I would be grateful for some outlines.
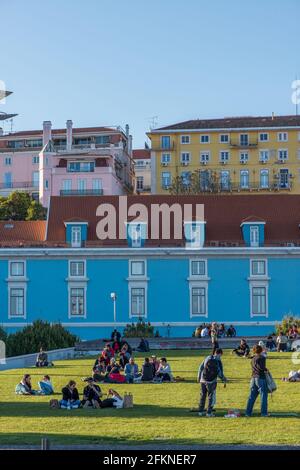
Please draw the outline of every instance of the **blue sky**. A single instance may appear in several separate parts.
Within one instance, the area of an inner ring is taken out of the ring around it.
[[[161,125],[196,118],[250,115],[292,114],[296,111],[291,101],[291,83],[300,71],[299,36],[300,0],[115,0],[111,1],[97,0],[0,0],[0,24],[1,38],[0,61],[0,77],[14,93],[1,107],[2,111],[20,113],[14,122],[14,130],[41,128],[42,120],[52,120],[54,127],[64,127],[66,119],[72,119],[75,127],[81,126],[130,124],[135,148],[142,146],[153,115],[157,116],[156,125]]]

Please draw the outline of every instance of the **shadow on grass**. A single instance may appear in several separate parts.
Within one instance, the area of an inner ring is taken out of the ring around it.
[[[194,417],[198,417],[197,412],[192,412],[190,407],[173,407],[153,405],[143,404],[138,404],[130,409],[117,409],[113,408],[95,409],[94,408],[69,410],[63,409],[51,409],[47,402],[31,402],[31,397],[27,397],[29,401],[20,403],[16,402],[3,402],[0,406],[0,417],[20,417],[24,418],[29,417],[57,417],[70,416],[87,418],[104,417],[119,417],[128,419],[132,418],[137,419],[143,419],[146,417],[153,419],[176,417],[186,418],[187,416]],[[284,410],[276,410],[271,413],[271,417],[282,418],[292,417],[295,418],[300,418],[300,414],[296,412],[287,412]],[[216,418],[224,417],[228,410],[227,408],[219,408],[216,412]],[[252,417],[259,417],[259,413],[254,413]]]

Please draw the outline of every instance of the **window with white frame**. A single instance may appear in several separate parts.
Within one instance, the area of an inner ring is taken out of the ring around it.
[[[251,260],[251,276],[266,276],[267,273],[266,260]]]
[[[253,285],[251,288],[251,316],[266,316],[268,315],[267,306],[267,287],[258,285],[257,286]]]
[[[162,153],[161,159],[161,163],[166,164],[170,164],[171,160],[171,154],[169,153]]]
[[[11,166],[12,162],[12,158],[10,157],[5,157],[4,162],[5,166]]]
[[[144,317],[146,316],[145,303],[145,288],[143,287],[131,287],[130,290],[130,305],[131,307],[130,316],[140,317]]]
[[[219,158],[220,156],[220,162],[225,163],[229,161],[230,156],[229,151],[220,151]]]
[[[210,143],[210,136],[205,134],[205,135],[203,134],[201,135],[200,136],[200,142],[201,144]]]
[[[286,132],[279,132],[277,135],[279,143],[280,142],[287,142],[288,140],[288,133]]]
[[[136,183],[136,189],[139,190],[143,190],[144,188],[144,177],[142,176],[137,176],[136,181],[137,185]]]
[[[181,163],[189,163],[190,161],[190,153],[188,152],[182,152],[181,155]]]
[[[79,226],[72,226],[71,229],[71,243],[72,247],[80,247],[81,245],[81,227]]]
[[[243,189],[248,189],[249,187],[249,170],[241,170],[240,173],[240,187]]]
[[[188,135],[182,135],[181,138],[181,144],[190,144],[190,136]]]
[[[171,184],[171,173],[169,172],[162,172],[161,176],[162,188],[168,188]]]
[[[85,315],[85,289],[82,287],[71,287],[70,290],[70,317],[84,317]]]
[[[133,260],[131,261],[130,262],[130,266],[129,275],[133,277],[138,277],[136,276],[142,277],[146,275],[146,264],[144,260]]]
[[[210,159],[210,152],[208,151],[202,151],[204,152],[200,152],[200,163],[208,163]]]
[[[9,273],[9,277],[24,277],[25,275],[25,262],[23,261],[11,261],[10,264]]]
[[[249,159],[249,155],[248,152],[241,152],[240,155],[240,163],[247,163]]]
[[[32,159],[32,164],[39,164],[39,156],[33,156]]]
[[[24,318],[25,316],[25,289],[20,287],[10,287],[9,290],[9,316],[10,318],[15,317],[20,317]]]
[[[269,150],[259,150],[259,161],[261,162],[265,162],[269,161]]]
[[[281,161],[286,161],[288,158],[288,150],[286,149],[279,149],[278,152],[278,160]]]
[[[259,133],[259,141],[262,142],[267,142],[269,139],[269,134],[267,133]]]
[[[190,265],[190,276],[205,276],[207,275],[207,271],[206,267],[207,263],[206,260],[191,260]]]
[[[205,287],[192,287],[191,290],[191,316],[205,316],[207,315],[207,311],[206,304],[207,306],[206,297],[207,293]]]
[[[259,245],[259,227],[257,226],[250,226],[250,246],[253,247],[258,247]]]
[[[264,170],[260,170],[260,188],[264,189],[269,188],[269,170],[267,169],[262,169]]]
[[[249,144],[249,135],[247,134],[240,134],[240,145],[243,146],[248,146]]]
[[[69,276],[72,277],[85,277],[85,261],[70,261],[69,264]]]
[[[222,143],[229,143],[229,134],[220,134],[219,138],[219,142]]]

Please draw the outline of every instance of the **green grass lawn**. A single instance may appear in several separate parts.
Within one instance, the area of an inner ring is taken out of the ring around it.
[[[174,374],[185,378],[185,382],[166,384],[152,384],[118,385],[113,386],[119,393],[132,392],[134,396],[134,409],[112,409],[50,410],[48,397],[15,396],[14,389],[24,372],[31,372],[34,389],[42,372],[36,369],[4,371],[0,373],[0,444],[39,444],[41,437],[48,436],[53,443],[76,444],[116,443],[139,444],[147,442],[182,444],[300,444],[300,383],[283,383],[281,377],[287,375],[289,370],[297,368],[291,361],[291,353],[270,353],[266,363],[277,383],[278,389],[269,400],[269,412],[274,413],[297,412],[299,417],[279,417],[259,418],[259,399],[256,405],[254,416],[250,418],[225,419],[224,415],[228,409],[233,407],[244,411],[249,390],[250,360],[233,356],[228,351],[223,355],[224,373],[230,381],[225,389],[220,383],[217,390],[217,416],[213,418],[200,417],[195,413],[188,412],[190,408],[197,406],[199,398],[199,385],[195,382],[199,364],[205,355],[204,351],[160,351],[158,355],[166,355],[172,367]],[[57,362],[54,368],[48,370],[58,393],[69,379],[76,379],[80,393],[84,385],[80,378],[90,374],[93,358]],[[135,357],[140,366],[142,362],[142,353]],[[104,392],[108,392],[109,384],[101,386]]]

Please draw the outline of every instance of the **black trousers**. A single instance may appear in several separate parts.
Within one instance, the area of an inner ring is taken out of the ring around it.
[[[213,408],[213,402],[214,394],[216,390],[217,386],[217,381],[211,383],[203,382],[205,383],[200,383],[200,388],[201,386],[200,393],[201,391],[199,406],[199,412],[204,412],[206,399],[208,396],[208,404],[207,413],[211,413]]]
[[[219,344],[218,341],[214,341],[213,343],[212,341],[212,348],[213,346],[212,352],[212,354],[213,356],[216,350],[217,349],[219,348]]]

